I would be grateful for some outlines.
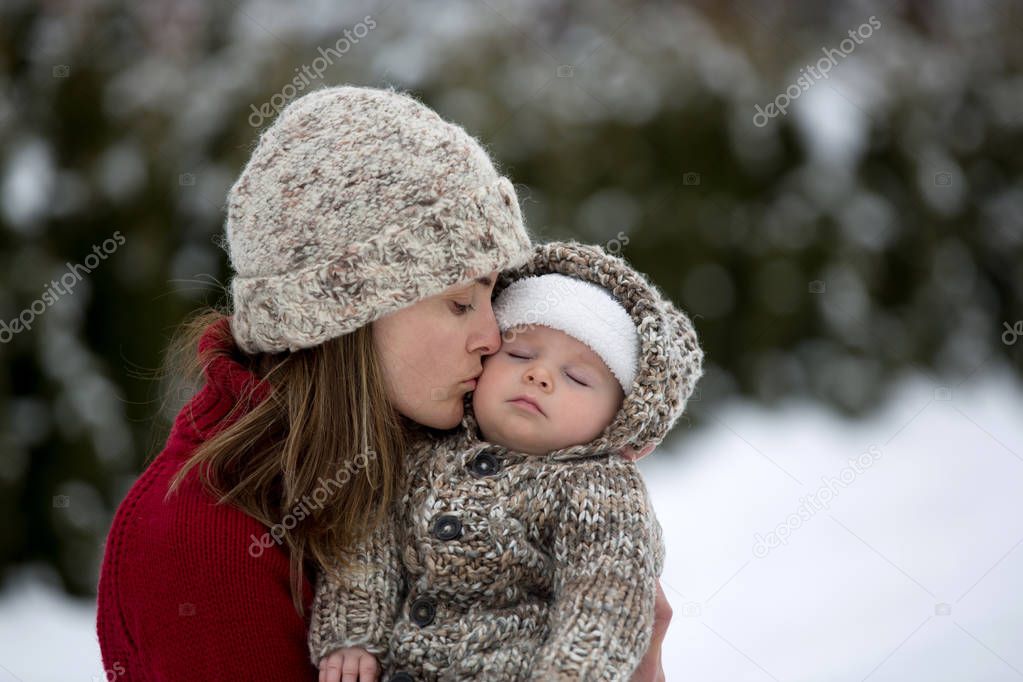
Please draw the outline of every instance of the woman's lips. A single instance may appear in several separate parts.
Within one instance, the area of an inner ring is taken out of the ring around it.
[[[477,385],[477,379],[471,379],[463,382],[461,384],[469,387],[468,391],[469,390],[474,390]]]

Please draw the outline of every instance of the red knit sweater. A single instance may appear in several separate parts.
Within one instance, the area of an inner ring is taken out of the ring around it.
[[[117,510],[107,539],[98,590],[97,630],[107,679],[125,682],[164,680],[235,680],[314,681],[319,674],[309,661],[306,641],[309,611],[314,591],[308,577],[304,583],[305,620],[295,611],[289,588],[289,559],[286,547],[274,544],[255,559],[248,549],[268,528],[233,506],[215,504],[215,498],[204,490],[193,468],[175,495],[163,501],[171,477],[199,443],[226,425],[225,413],[252,389],[249,406],[265,398],[268,386],[225,353],[206,366],[206,384],[176,417],[165,448],[138,478]],[[213,332],[227,329],[208,330],[200,343],[200,351],[213,347],[224,348]]]

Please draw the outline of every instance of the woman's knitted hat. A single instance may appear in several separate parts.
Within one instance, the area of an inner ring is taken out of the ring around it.
[[[248,353],[291,351],[318,345],[456,284],[524,263],[531,255],[531,243],[511,181],[499,175],[487,153],[473,137],[410,96],[390,90],[344,86],[318,89],[291,102],[261,135],[256,149],[229,193],[226,241],[234,274],[231,284],[233,333],[240,348]]]

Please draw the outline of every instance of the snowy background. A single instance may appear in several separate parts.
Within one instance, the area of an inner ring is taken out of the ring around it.
[[[706,354],[706,374],[673,438],[642,463],[669,543],[664,585],[675,612],[663,652],[669,680],[1013,681],[1023,678],[1023,395],[1023,4],[1010,0],[870,0],[752,3],[741,0],[325,0],[204,2],[200,0],[3,0],[0,14],[0,680],[103,679],[94,632],[94,600],[104,539],[114,512],[186,398],[159,372],[169,337],[183,318],[206,305],[222,305],[231,271],[222,244],[225,196],[275,109],[316,87],[353,84],[405,89],[479,138],[516,186],[527,223],[538,240],[577,239],[616,251],[645,273],[692,318]],[[104,244],[115,245],[100,264],[53,304],[40,307],[45,288]],[[808,68],[839,49],[827,77],[807,78]],[[754,112],[787,99],[787,110],[763,119]],[[27,314],[32,328],[12,335],[6,325]]]
[[[713,426],[680,442],[678,460],[652,458],[645,470],[669,547],[663,582],[674,613],[665,643],[664,661],[669,680],[769,681],[1004,681],[1023,679],[1023,399],[1023,385],[1010,373],[989,366],[959,385],[941,385],[924,376],[908,377],[875,413],[860,421],[846,421],[807,401],[786,401],[769,409],[740,403],[714,408]],[[783,525],[800,506],[800,499],[826,488],[839,491],[829,503],[807,519],[795,518],[787,544],[755,553],[756,539]],[[874,445],[880,455],[854,478],[840,473]]]

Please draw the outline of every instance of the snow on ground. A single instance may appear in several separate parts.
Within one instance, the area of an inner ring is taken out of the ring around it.
[[[989,369],[950,390],[916,376],[901,383],[890,401],[865,420],[847,421],[808,402],[786,403],[771,409],[739,402],[699,413],[710,426],[696,433],[678,427],[675,438],[641,463],[669,548],[662,582],[675,613],[663,647],[667,679],[706,682],[817,681],[994,681],[1023,679],[1023,417],[1023,387],[1009,369]],[[67,599],[37,573],[24,572],[0,596],[0,682],[68,679],[103,680],[91,602]]]
[[[49,570],[23,570],[12,578],[0,598],[0,682],[71,681],[102,682],[106,679],[101,662],[95,627],[95,600],[73,599],[54,587],[56,580]]]
[[[1023,387],[1007,367],[947,389],[919,377],[901,383],[891,401],[870,418],[852,423],[805,402],[785,404],[774,410],[739,403],[704,415],[716,428],[684,433],[670,444],[674,452],[657,451],[642,464],[669,549],[662,581],[674,614],[662,655],[668,679],[711,681],[986,681],[1023,679],[1023,442]]]

